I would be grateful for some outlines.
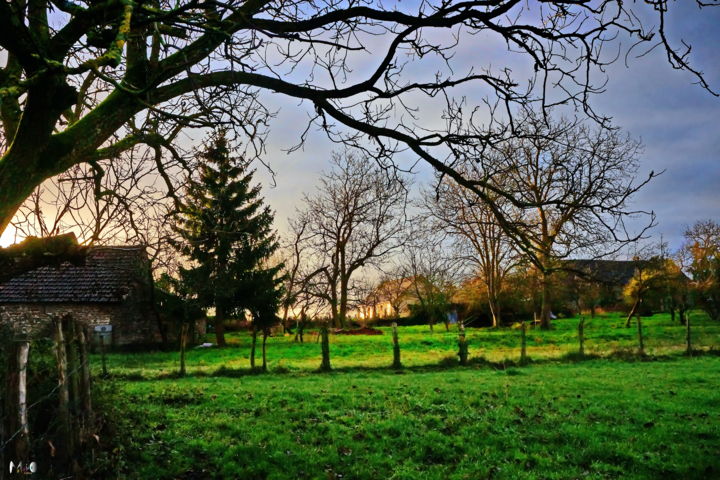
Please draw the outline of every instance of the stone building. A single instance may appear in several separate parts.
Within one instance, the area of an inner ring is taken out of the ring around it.
[[[148,260],[144,247],[103,247],[87,247],[82,258],[53,265],[43,265],[16,275],[0,284],[0,322],[8,323],[15,332],[33,336],[42,331],[50,322],[51,316],[68,314],[90,326],[92,331],[97,326],[111,326],[111,335],[106,341],[113,346],[144,345],[157,343],[161,340],[158,323],[152,309],[151,284],[148,273]]]

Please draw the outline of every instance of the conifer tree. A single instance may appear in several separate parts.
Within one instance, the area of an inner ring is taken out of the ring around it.
[[[279,303],[281,293],[279,273],[282,265],[268,266],[268,260],[278,247],[276,235],[272,228],[273,213],[260,196],[261,185],[252,185],[253,172],[244,160],[233,156],[228,141],[223,132],[213,134],[200,155],[201,162],[199,178],[191,180],[175,228],[180,237],[176,249],[191,261],[191,265],[180,270],[181,281],[203,307],[214,307],[216,314],[214,324],[218,346],[225,346],[224,321],[231,314],[241,315],[247,311],[257,318],[257,312],[274,311]]]

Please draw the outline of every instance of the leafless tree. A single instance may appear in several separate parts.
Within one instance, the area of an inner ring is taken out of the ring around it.
[[[385,273],[380,279],[376,290],[377,296],[379,301],[387,303],[390,307],[394,316],[399,317],[403,312],[403,305],[408,303],[413,287],[413,282],[411,278],[407,277],[408,271],[400,265],[394,265],[390,270],[384,269]]]
[[[530,113],[518,119],[515,136],[486,151],[468,150],[465,164],[472,172],[472,178],[484,179],[484,197],[490,197],[490,203],[485,203],[505,233],[541,274],[542,304],[540,321],[543,328],[550,327],[550,274],[563,267],[559,260],[574,255],[582,254],[594,258],[612,254],[641,238],[654,223],[654,213],[633,210],[628,207],[628,200],[657,175],[653,171],[644,179],[636,180],[640,144],[616,130],[593,128],[579,121],[562,118],[555,120]],[[626,220],[643,216],[644,224],[635,232],[626,227]]]
[[[313,294],[314,279],[321,273],[321,269],[316,268],[312,263],[309,238],[311,234],[309,230],[309,217],[301,214],[298,218],[290,220],[290,229],[281,247],[281,259],[284,266],[284,297],[281,304],[282,312],[282,323],[284,330],[291,314],[295,319],[297,328],[300,328],[300,323],[307,320],[308,311],[317,303],[317,299]]]
[[[139,200],[145,192],[138,190],[138,184],[146,179],[147,172],[133,162],[122,163],[118,162],[110,165],[100,181],[88,166],[80,165],[40,185],[20,208],[11,223],[20,237],[35,236],[45,237],[59,234],[72,229],[84,244],[94,244],[121,237],[125,229],[128,211],[125,207]]]
[[[170,233],[163,226],[177,206],[175,190],[180,189],[192,166],[183,159],[181,163],[165,160],[167,168],[173,168],[172,191],[168,192],[156,165],[161,161],[155,158],[161,151],[145,148],[138,148],[124,153],[112,162],[102,162],[93,167],[86,165],[79,165],[45,182],[35,190],[18,211],[12,222],[19,237],[36,236],[45,237],[59,234],[65,231],[73,230],[84,245],[96,244],[141,243],[154,250],[159,238]]]
[[[615,45],[631,45],[624,58],[661,45],[672,67],[689,71],[705,89],[711,89],[689,59],[689,46],[674,47],[667,38],[669,1],[661,0],[639,2],[558,0],[554,1],[492,0],[392,3],[278,0],[267,2],[181,0],[175,3],[44,1],[0,2],[0,131],[0,230],[4,230],[21,204],[43,181],[79,165],[113,160],[122,152],[141,144],[171,152],[179,143],[168,139],[174,128],[231,125],[247,140],[245,157],[260,156],[271,113],[263,107],[263,92],[277,92],[304,103],[312,113],[306,130],[300,129],[300,145],[312,125],[319,126],[334,140],[371,149],[374,157],[390,163],[395,153],[405,149],[489,202],[490,181],[465,179],[455,168],[465,147],[484,148],[518,133],[513,113],[533,105],[568,105],[607,126],[609,120],[593,109],[591,97],[605,88],[605,67],[618,58]],[[508,59],[515,58],[523,65],[514,69],[500,61],[493,65],[482,55],[468,65],[459,65],[455,55],[470,43],[505,45]],[[463,87],[483,91],[484,98],[475,105],[465,100]],[[696,0],[702,8],[718,3]],[[519,208],[527,204],[510,196]]]
[[[177,207],[175,193],[167,191],[155,165],[156,161],[148,162],[148,158],[162,153],[155,150],[144,148],[123,153],[122,158],[104,165],[102,174],[86,165],[80,165],[42,184],[20,208],[12,223],[19,237],[35,236],[46,237],[72,230],[84,245],[105,244],[123,244],[144,245],[147,249],[153,272],[175,272],[178,258],[168,249],[168,239],[174,235],[170,220]],[[174,165],[172,184],[179,190],[186,176],[182,173],[185,169]],[[172,161],[167,161],[166,168],[170,168]]]
[[[439,321],[444,322],[447,330],[448,326],[447,314],[451,306],[453,295],[458,284],[463,275],[462,265],[458,261],[456,255],[448,251],[449,247],[443,243],[443,236],[431,230],[420,228],[415,228],[410,235],[411,240],[406,243],[402,250],[401,264],[405,272],[404,276],[410,279],[410,291],[416,302],[415,307],[422,314],[427,315],[430,331],[434,331],[434,325]]]
[[[401,245],[400,238],[406,224],[405,209],[407,202],[407,180],[393,170],[384,170],[363,155],[347,152],[333,155],[331,159],[332,168],[324,174],[315,194],[306,196],[300,222],[306,222],[309,234],[308,239],[317,269],[321,270],[326,287],[326,298],[335,326],[344,326],[349,304],[349,294],[352,287],[352,278],[361,268],[376,265]]]
[[[501,311],[500,296],[505,287],[505,278],[519,260],[518,252],[503,228],[498,223],[488,204],[478,199],[474,193],[446,177],[440,180],[435,190],[428,190],[423,193],[422,206],[433,227],[449,234],[462,260],[468,262],[473,266],[486,290],[493,328],[501,325]],[[493,198],[497,205],[504,207],[505,201]],[[462,174],[467,178],[472,178],[470,172]],[[506,209],[510,215],[510,207]]]
[[[304,236],[307,224],[302,220],[291,222],[289,235],[283,240],[280,253],[284,267],[284,296],[281,303],[282,313],[282,323],[283,329],[286,329],[288,317],[301,292],[301,279],[299,275],[303,260],[303,244]]]
[[[379,284],[377,280],[371,277],[365,276],[355,280],[352,291],[353,295],[349,300],[350,309],[353,315],[353,320],[357,321],[360,325],[365,326],[370,322],[377,319],[379,316],[378,308],[382,301],[381,297],[378,291]]]

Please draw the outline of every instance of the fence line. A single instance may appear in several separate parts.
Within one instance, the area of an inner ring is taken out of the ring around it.
[[[33,402],[27,409],[29,415],[30,410],[53,397],[62,386],[58,383],[52,390],[45,395]],[[21,427],[6,441],[0,446],[0,450],[4,450],[11,442],[23,429],[23,427]],[[81,369],[83,365],[80,365],[71,372],[68,373],[68,377],[77,374]]]
[[[25,401],[30,390],[25,373],[31,368],[27,358],[31,341],[15,342],[13,346],[5,349],[5,358],[10,359],[17,354],[17,363],[11,362],[5,366],[4,381],[8,387],[2,397],[4,405],[1,422],[11,428],[6,432],[4,426],[0,447],[0,458],[10,458],[16,465],[20,462],[28,463],[33,453],[38,454],[38,445],[46,442],[50,450],[49,461],[42,467],[59,471],[79,473],[79,467],[74,458],[80,446],[86,442],[94,423],[91,404],[90,360],[86,341],[88,337],[85,326],[68,315],[53,318],[55,362],[57,382],[51,389],[37,398],[28,406]],[[53,408],[59,412],[42,421],[41,431],[30,431],[29,417],[35,408],[53,399],[58,399],[58,405]],[[0,479],[4,478],[7,465],[2,465]],[[12,428],[16,421],[20,424],[18,428]]]

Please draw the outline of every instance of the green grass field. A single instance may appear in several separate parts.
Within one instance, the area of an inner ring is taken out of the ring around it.
[[[712,347],[720,344],[720,328],[696,315],[695,343],[705,351],[692,358],[682,357],[684,329],[660,315],[645,321],[647,358],[609,354],[633,350],[636,330],[623,328],[619,317],[611,316],[590,321],[586,330],[588,351],[607,356],[578,362],[556,360],[576,349],[576,319],[556,321],[556,329],[549,332],[530,330],[529,355],[536,361],[522,368],[512,364],[518,357],[519,330],[469,330],[471,358],[482,356],[496,363],[476,362],[468,367],[451,366],[448,359],[457,349],[457,332],[428,332],[427,327],[405,327],[400,332],[404,364],[410,367],[397,372],[387,368],[391,360],[390,335],[370,337],[332,336],[333,373],[317,374],[320,345],[310,341],[299,346],[286,337],[272,338],[268,350],[271,374],[247,375],[248,335],[232,335],[230,348],[194,350],[188,356],[189,377],[179,379],[170,376],[177,368],[177,352],[109,355],[109,366],[116,379],[99,383],[112,400],[108,413],[117,443],[112,467],[121,478],[174,479],[216,478],[239,479],[362,479],[677,478],[720,478],[720,358]]]
[[[432,334],[427,326],[400,327],[399,332],[403,364],[409,368],[451,363],[456,358],[458,333],[454,326],[447,333],[443,325],[438,325]],[[387,367],[392,363],[392,342],[389,328],[383,328],[385,335],[365,336],[331,335],[331,360],[333,367],[342,369]],[[604,356],[637,350],[638,342],[635,324],[630,328],[623,327],[625,320],[621,314],[608,314],[585,320],[585,348],[587,354]],[[219,369],[240,371],[248,369],[251,339],[248,332],[227,334],[228,349],[190,349],[187,354],[187,369],[190,374],[212,374]],[[268,365],[270,371],[310,372],[320,366],[320,346],[314,331],[305,334],[305,343],[295,343],[292,336],[276,336],[268,339]],[[552,330],[528,329],[527,344],[530,358],[537,361],[557,359],[578,351],[577,328],[578,318],[557,319]],[[486,328],[466,329],[471,358],[481,357],[492,362],[518,361],[520,345],[520,330],[516,327],[493,329]],[[138,377],[155,378],[174,374],[179,368],[179,356],[177,352],[152,352],[140,354],[113,353],[108,355],[108,365],[112,374]],[[681,352],[685,349],[685,327],[671,321],[666,313],[642,319],[646,353],[653,355],[663,355]],[[693,347],[701,349],[720,348],[720,324],[710,322],[700,311],[692,315],[692,331]],[[214,336],[208,334],[207,341],[214,342]]]

